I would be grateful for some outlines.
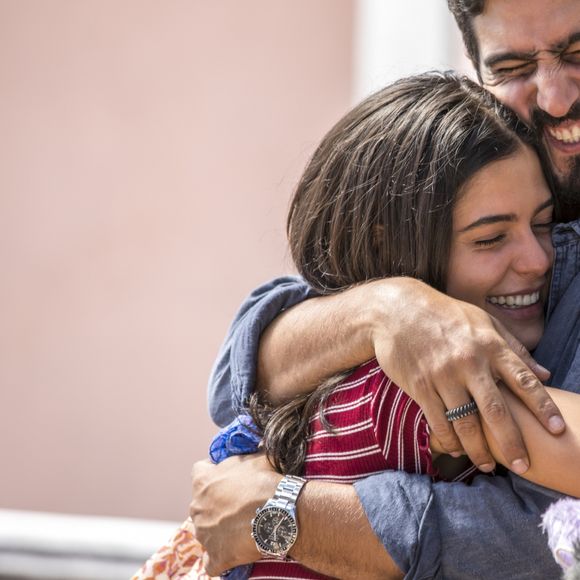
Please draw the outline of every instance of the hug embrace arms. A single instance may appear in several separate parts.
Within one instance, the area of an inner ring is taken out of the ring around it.
[[[570,391],[580,390],[579,331],[580,279],[580,249],[580,176],[580,5],[576,0],[447,0],[480,82],[527,124],[544,153],[554,184],[560,222],[553,230],[555,256],[545,332],[533,354],[552,374],[551,378],[514,342],[512,325],[500,326],[497,321],[531,314],[527,306],[537,303],[545,261],[526,231],[531,250],[517,253],[524,261],[512,262],[512,271],[537,267],[533,281],[510,288],[491,288],[483,309],[443,294],[415,279],[398,277],[362,283],[339,294],[303,300],[315,293],[303,279],[288,279],[257,289],[235,320],[210,381],[210,406],[215,422],[228,423],[255,388],[274,402],[285,401],[296,389],[306,393],[337,372],[355,367],[375,356],[387,373],[423,409],[433,436],[449,454],[464,451],[485,472],[494,464],[481,423],[489,425],[507,465],[523,474],[530,460],[520,430],[495,382],[500,379],[550,432],[562,433],[557,410],[539,381]],[[361,479],[351,486],[309,480],[298,501],[300,532],[290,555],[308,566],[342,577],[398,577],[402,570],[408,578],[555,578],[560,575],[539,526],[541,514],[559,494],[512,474],[476,477],[472,485],[432,481],[430,476],[393,471]],[[281,476],[267,470],[261,458],[251,456],[214,466],[199,462],[194,468],[192,513],[208,550],[206,563],[216,571],[259,557],[246,532],[255,509],[271,497]],[[519,216],[521,206],[512,215],[494,201],[487,214],[507,218],[478,240],[490,258],[503,258],[514,242],[511,218]],[[480,411],[449,426],[444,411],[468,403],[474,398]],[[527,180],[509,184],[512,171],[489,194],[503,190],[506,201],[520,188],[537,191]],[[546,254],[544,220],[529,222]],[[578,465],[572,448],[563,469],[570,470]],[[419,140],[423,125],[408,133]]]
[[[323,325],[324,333],[333,336],[345,332],[361,342],[345,366],[353,367],[376,354],[389,369],[389,355],[398,364],[392,347],[397,338],[398,327],[383,333],[383,357],[374,352],[373,335],[369,312],[374,313],[369,296],[381,297],[401,327],[407,326],[416,308],[427,321],[427,326],[419,317],[415,319],[420,329],[409,342],[419,348],[402,348],[416,367],[438,360],[432,341],[421,344],[433,331],[438,309],[451,313],[452,325],[442,320],[436,330],[447,340],[451,340],[469,325],[457,325],[455,311],[466,313],[484,329],[475,341],[490,346],[489,329],[502,327],[485,313],[491,311],[529,348],[534,348],[543,331],[543,308],[520,308],[525,316],[513,316],[485,298],[511,294],[523,295],[523,300],[544,305],[552,253],[550,239],[551,213],[550,194],[537,157],[527,143],[529,136],[521,125],[474,84],[457,77],[433,74],[403,80],[370,98],[334,128],[316,153],[297,190],[290,216],[290,236],[293,255],[300,271],[317,292],[326,294],[359,284],[343,292],[315,300],[342,302],[344,317],[339,325]],[[467,577],[475,572],[471,560],[464,558],[466,541],[472,542],[476,528],[491,529],[481,546],[499,555],[501,561],[513,562],[517,554],[526,554],[532,545],[538,555],[533,569],[557,571],[538,528],[539,515],[557,495],[509,475],[492,478],[478,477],[471,487],[459,484],[435,483],[428,477],[392,472],[359,480],[353,488],[309,482],[300,499],[301,535],[309,538],[309,545],[299,539],[291,555],[311,567],[330,574],[348,576],[348,566],[352,565],[351,574],[367,572],[371,578],[373,563],[380,562],[380,554],[372,552],[373,533],[365,535],[364,523],[357,520],[360,501],[375,533],[381,540],[398,567],[411,575],[427,575],[435,569],[444,569],[447,577]],[[299,279],[286,279],[254,294],[233,326],[210,384],[210,398],[214,419],[226,423],[252,389],[256,375],[258,387],[276,402],[287,399],[290,391],[274,382],[265,388],[262,355],[272,328],[286,324],[285,318],[293,321],[287,330],[293,336],[292,327],[300,327],[300,319],[292,318],[293,312],[308,311],[310,300],[289,311],[271,325],[258,344],[260,332],[280,310],[315,292]],[[362,187],[357,188],[340,173],[325,176],[319,183],[330,183],[338,197],[317,206],[322,212],[335,210],[349,222],[341,230],[337,222],[318,216],[312,223],[313,240],[328,244],[317,249],[305,235],[305,245],[301,246],[305,260],[297,259],[292,244],[292,216],[301,231],[308,230],[308,215],[298,219],[301,203],[308,205],[310,195],[325,195],[325,191],[309,192],[308,187],[316,187],[317,170],[328,171],[331,164],[316,166],[333,140],[339,144],[334,162],[345,169],[352,165],[341,163],[340,152],[366,154],[365,160],[352,160]],[[248,517],[268,496],[258,497],[245,490],[239,493],[239,505],[228,504],[225,470],[230,470],[230,477],[242,476],[233,467],[225,466],[214,471],[222,482],[208,491],[208,498],[224,494],[219,501],[224,511],[240,511]],[[217,570],[223,562],[230,565],[241,563],[235,556],[257,554],[249,542],[233,541],[237,524],[231,524],[230,548],[224,546],[221,564],[216,550],[208,546]],[[516,391],[523,385],[534,394],[526,400],[529,405],[540,392],[524,365],[513,356],[500,356],[504,372],[511,371],[523,381],[511,386]],[[504,406],[486,404],[486,397],[474,394],[484,423],[497,427],[502,417],[511,417],[503,394],[500,399]],[[517,420],[512,427],[503,427],[506,439],[517,440],[517,425],[534,424],[539,435],[551,438],[523,406],[513,411]],[[482,99],[475,108],[475,115],[485,115],[479,108],[486,102],[485,127],[494,129],[489,134],[483,129],[469,134],[470,119],[460,116],[474,113],[465,103],[470,99]],[[357,204],[353,196],[364,194],[375,183],[394,185],[385,195],[375,195],[379,208],[368,199]],[[252,482],[256,490],[275,485],[281,476],[271,476],[256,468]],[[459,155],[456,150],[474,145],[473,138],[491,142],[473,149],[479,154],[464,155],[461,167],[445,149],[445,134],[447,150]],[[337,554],[336,545],[362,546],[360,559],[353,564]],[[346,523],[336,508],[327,519],[320,506],[326,497],[331,510],[337,495],[346,501]],[[372,127],[354,123],[358,114],[363,120],[372,119],[372,112],[386,116],[373,124],[393,130],[372,133]],[[443,410],[469,402],[471,392],[458,387],[459,395],[468,394],[467,399],[449,400],[447,393],[439,403]],[[572,438],[571,443],[562,438],[552,440],[566,449],[563,456],[574,457],[575,433],[572,429],[563,436]],[[560,289],[562,303],[573,303],[575,290],[574,275],[569,275],[569,285]],[[550,352],[549,345],[544,351],[542,362],[558,372],[566,374],[557,364],[558,352]],[[454,300],[412,278],[379,279],[391,275],[416,276],[455,296]],[[432,251],[430,242],[435,239],[443,250],[431,260],[421,260],[421,250]],[[340,369],[322,363],[313,385]],[[388,251],[395,245],[390,237],[395,230],[398,234],[397,247],[410,248],[403,258]],[[486,287],[465,283],[465,272],[473,276],[483,273]],[[504,445],[492,444],[499,458],[513,468],[513,458],[507,459]],[[565,234],[570,238],[562,247],[578,246],[578,233],[573,226]],[[405,148],[422,148],[432,163],[426,163],[422,155],[404,156]],[[306,346],[300,354],[281,358],[295,361],[308,360],[310,347]],[[422,208],[421,202],[435,204],[437,211],[425,211],[418,223],[416,212]],[[374,258],[365,262],[353,256],[363,247]],[[566,349],[570,352],[575,349],[573,333],[577,331],[572,323]],[[348,241],[336,234],[342,231],[360,233],[364,234]],[[398,205],[399,211],[409,210],[410,215],[393,219],[393,206]],[[536,435],[531,438],[523,431],[533,457]],[[350,202],[362,211],[368,210],[362,217],[347,209]],[[487,362],[486,372],[494,377],[501,374]],[[477,573],[493,576],[493,564]],[[402,285],[404,292],[391,290],[393,280]],[[478,378],[477,365],[469,364],[467,369]],[[538,467],[534,461],[529,476],[536,478]],[[401,171],[405,163],[416,163],[412,170]],[[325,544],[333,544],[332,537],[337,541],[324,557]],[[387,155],[390,137],[396,154]],[[339,146],[352,136],[352,148]],[[502,442],[496,430],[488,439]],[[563,482],[552,472],[555,488]],[[568,370],[573,373],[575,367],[572,353]],[[305,381],[303,392],[313,387],[312,381]],[[449,228],[441,228],[447,211]],[[373,216],[381,216],[383,223],[372,223]],[[289,341],[295,350],[300,350],[300,342]],[[484,199],[491,207],[481,207],[477,202]],[[260,348],[257,371],[254,360],[260,344]],[[555,407],[543,404],[553,417]],[[430,90],[437,94],[437,99],[427,99]],[[552,485],[549,475],[541,481],[546,485]],[[532,563],[524,564],[518,569],[532,569]],[[321,501],[317,508],[312,498],[317,495]],[[236,462],[242,466],[259,458]],[[460,420],[466,425],[477,415]],[[346,247],[349,259],[340,261]],[[331,228],[327,235],[316,226]],[[450,187],[436,187],[445,179]],[[445,162],[455,169],[445,173]],[[389,505],[390,516],[384,514],[384,505]],[[517,506],[526,506],[523,510],[514,509],[514,496]],[[475,531],[466,538],[465,530],[471,528]],[[417,201],[409,191],[424,197]],[[349,297],[356,293],[360,295],[351,303]],[[465,360],[465,346],[458,345]],[[396,195],[397,187],[408,196]],[[404,229],[407,223],[421,226]],[[395,107],[410,99],[399,111]],[[441,111],[453,112],[447,119]],[[349,195],[340,196],[341,186]],[[562,490],[574,494],[574,487]],[[312,519],[308,505],[317,516]],[[441,191],[451,197],[441,199]],[[238,552],[228,559],[228,551]],[[450,234],[446,241],[440,232]],[[313,270],[302,270],[302,263]],[[197,517],[205,528],[204,517]],[[558,307],[551,316],[558,317]],[[433,440],[439,439],[432,429]],[[395,110],[394,119],[387,116]],[[412,104],[423,105],[413,110]]]

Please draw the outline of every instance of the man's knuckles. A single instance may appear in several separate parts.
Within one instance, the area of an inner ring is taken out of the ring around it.
[[[467,438],[473,438],[481,431],[481,427],[478,420],[472,416],[470,416],[454,421],[453,425],[456,433],[460,439]]]
[[[508,418],[509,414],[506,404],[500,400],[496,399],[492,399],[481,406],[480,405],[479,412],[489,424],[495,424],[503,422]]]
[[[529,395],[533,394],[539,390],[543,389],[543,386],[535,375],[529,370],[521,368],[515,372],[515,379],[520,389]]]

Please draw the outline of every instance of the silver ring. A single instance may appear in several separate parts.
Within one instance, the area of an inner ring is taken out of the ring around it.
[[[469,403],[456,407],[445,412],[445,414],[448,421],[451,422],[461,419],[473,414],[478,413],[477,403],[472,399]]]

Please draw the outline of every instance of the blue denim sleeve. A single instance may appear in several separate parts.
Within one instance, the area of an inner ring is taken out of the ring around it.
[[[244,301],[231,326],[222,345],[210,376],[208,387],[209,408],[210,414],[215,423],[222,427],[233,421],[238,414],[243,411],[244,402],[254,389],[259,341],[261,333],[274,318],[284,310],[317,294],[305,282],[302,278],[289,276],[275,279],[259,287]]]
[[[560,570],[549,550],[546,536],[540,531],[541,515],[551,503],[562,496],[556,492],[535,485],[511,474],[493,477],[478,476],[471,486],[460,483],[432,482],[429,477],[397,472],[385,472],[354,484],[373,529],[397,564],[405,573],[405,580],[434,578],[447,580],[473,578],[494,580],[498,578],[559,578]]]

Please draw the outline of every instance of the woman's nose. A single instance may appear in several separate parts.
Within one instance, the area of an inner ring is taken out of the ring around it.
[[[553,250],[550,237],[548,233],[543,233],[539,237],[534,231],[530,231],[523,243],[523,247],[520,248],[516,262],[516,270],[522,275],[544,276],[551,267],[553,260]]]

